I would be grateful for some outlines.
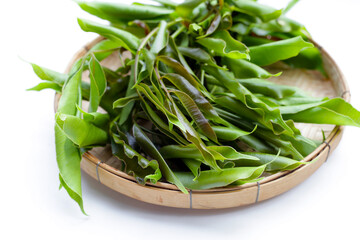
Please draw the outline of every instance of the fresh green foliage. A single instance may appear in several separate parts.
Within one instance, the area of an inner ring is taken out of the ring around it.
[[[110,145],[112,153],[118,160],[121,170],[135,177],[139,184],[154,183],[165,181],[174,184],[186,195],[189,189],[205,189],[238,185],[258,181],[266,174],[294,169],[306,163],[300,161],[320,144],[301,135],[294,122],[360,126],[360,112],[342,99],[315,98],[294,87],[274,84],[267,78],[279,76],[281,72],[274,74],[262,67],[281,61],[291,67],[319,70],[325,75],[320,52],[309,40],[309,34],[301,24],[283,15],[298,1],[294,0],[283,10],[275,9],[252,0],[187,0],[180,4],[167,0],[155,0],[159,5],[153,5],[76,1],[81,8],[89,13],[110,22],[106,25],[78,18],[78,23],[83,31],[97,33],[106,39],[95,45],[81,58],[76,61],[68,73],[59,73],[31,63],[35,73],[43,82],[28,90],[52,89],[61,94],[55,119],[55,132],[56,154],[59,170],[60,184],[77,203],[84,212],[81,188],[81,173],[80,168],[81,154],[95,147]],[[114,53],[118,55],[122,64],[116,71],[107,68],[100,62]],[[83,101],[88,101],[88,107],[82,106]]]

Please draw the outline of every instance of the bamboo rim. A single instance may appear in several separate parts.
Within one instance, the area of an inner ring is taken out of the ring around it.
[[[240,186],[232,187],[227,187],[205,190],[192,190],[190,196],[190,204],[191,208],[205,209],[214,208],[221,208],[241,206],[265,200],[280,194],[290,189],[303,181],[322,165],[327,159],[330,154],[337,146],[342,136],[344,127],[336,125],[324,142],[310,154],[301,161],[308,162],[314,161],[314,163],[299,166],[295,170],[279,172],[266,177],[260,181],[255,183],[248,183]],[[116,182],[122,182],[131,185],[135,190],[139,187],[143,190],[148,189],[168,194],[181,198],[179,194],[183,195],[175,185],[164,182],[159,182],[155,184],[148,183],[144,186],[139,185],[133,177],[103,162],[90,152],[83,153],[83,160],[81,163],[81,168],[92,177],[99,180],[99,176],[104,175]],[[324,60],[324,64],[327,72],[330,71],[332,76],[331,81],[336,85],[337,95],[343,98],[345,101],[350,102],[350,90],[343,74],[335,62],[327,52],[316,42],[312,41],[316,47],[320,50]],[[256,194],[256,201],[244,202],[221,206],[209,206],[200,204],[197,206],[195,201],[199,196],[199,200],[205,197],[217,196],[218,197],[222,194],[228,194],[229,196],[233,193],[241,196],[251,192]],[[105,185],[119,192],[142,201],[165,206],[184,208],[188,208],[187,204],[167,203],[163,200],[142,198],[131,193],[122,191],[119,187],[114,187],[111,182],[101,182]],[[106,38],[98,37],[84,46],[73,56],[65,71],[69,72],[70,68],[75,61],[86,54],[94,45]],[[306,176],[286,185],[281,189],[259,198],[259,190],[267,186],[276,187],[276,184],[282,183],[283,184],[298,175],[301,176],[306,175]],[[56,112],[58,102],[60,98],[60,94],[56,94],[54,104]],[[245,194],[238,194],[241,192]]]

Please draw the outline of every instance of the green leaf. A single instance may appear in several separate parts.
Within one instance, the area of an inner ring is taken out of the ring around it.
[[[253,166],[257,166],[266,165],[265,171],[268,172],[273,172],[291,170],[295,169],[300,166],[306,164],[306,162],[302,162],[291,159],[286,157],[263,153],[253,152],[247,152],[243,154],[246,154],[252,156],[254,156],[258,158],[258,160],[238,160],[232,161],[235,163],[236,167]]]
[[[86,32],[94,32],[99,34],[119,44],[128,50],[134,53],[136,52],[140,44],[140,39],[128,32],[111,26],[102,25],[92,21],[78,18],[78,23],[82,29]]]
[[[57,92],[61,92],[62,87],[58,84],[53,82],[42,82],[35,86],[26,90],[31,91],[40,91],[46,89],[52,89],[56,91]]]
[[[178,47],[179,51],[185,56],[193,59],[201,63],[205,63],[211,65],[209,66],[219,67],[216,63],[214,59],[204,50],[200,48],[181,47]]]
[[[55,128],[55,135],[56,157],[58,166],[60,173],[60,182],[67,192],[72,199],[77,202],[82,212],[86,214],[84,210],[83,205],[81,185],[81,176],[80,163],[81,159],[80,150],[73,143],[65,134],[61,128],[56,123]]]
[[[68,77],[68,75],[67,74],[59,73],[49,69],[39,66],[35,64],[31,63],[33,70],[38,77],[42,80],[53,82],[61,86],[65,83]]]
[[[206,118],[216,121],[219,118],[218,115],[210,103],[196,87],[198,85],[197,81],[195,86],[193,85],[186,79],[180,75],[172,73],[169,73],[165,75],[164,74],[163,78],[169,80],[176,88],[185,93],[193,100],[202,112]]]
[[[83,117],[83,119],[87,122],[92,124],[100,128],[104,129],[108,125],[110,118],[109,114],[96,112],[88,113],[83,110],[78,106],[77,105],[78,110],[82,113]]]
[[[131,113],[134,107],[135,102],[131,102],[125,106],[124,107],[121,111],[120,117],[119,120],[119,126],[123,125],[128,118],[131,117]],[[125,95],[125,97],[128,97],[133,95],[136,93],[136,89],[133,88],[134,84],[135,84],[134,73],[134,64],[133,66],[132,64],[130,72],[131,70],[130,80],[129,80]]]
[[[282,17],[279,18],[265,23],[258,23],[253,25],[252,31],[258,35],[261,36],[271,35],[275,35],[275,37],[277,33],[290,33],[295,36],[299,35],[299,31],[300,32],[305,29],[303,25],[291,19],[282,16]]]
[[[99,61],[94,56],[90,59],[89,63],[90,81],[90,91],[89,108],[89,112],[96,112],[100,103],[101,99],[105,92],[107,84],[106,77],[102,67]]]
[[[160,169],[167,181],[174,184],[184,193],[188,193],[184,186],[183,185],[176,176],[170,168],[159,152],[151,141],[146,135],[140,128],[137,124],[134,124],[132,130],[136,141],[145,152],[158,161]]]
[[[353,107],[352,105],[341,98],[336,98],[332,99],[314,103],[306,104],[290,106],[284,106],[279,108],[285,119],[292,119],[297,122],[313,123],[322,124],[347,125],[353,126],[360,127],[360,112]]]
[[[295,57],[294,57],[284,60],[284,62],[294,68],[299,68],[312,69],[320,71],[324,76],[327,76],[326,72],[324,68],[323,63],[322,56],[318,48],[314,47],[310,48],[308,48],[301,50],[299,54]]]
[[[234,8],[234,10],[240,12],[254,16],[259,18],[264,22],[266,22],[277,18],[281,16],[282,12],[282,10],[277,10],[271,7],[257,3],[257,2],[250,0],[232,0],[232,1],[237,8]]]
[[[157,54],[165,47],[166,47],[168,40],[167,25],[166,21],[161,21],[159,25],[159,29],[152,45],[150,51],[155,54]]]
[[[200,175],[195,179],[192,173],[186,172],[177,172],[175,173],[183,184],[186,187],[190,189],[197,190],[209,189],[219,187],[223,187],[228,185],[238,180],[249,180],[258,178],[263,172],[266,166],[264,165],[257,167],[244,167],[228,168],[224,169],[220,172],[212,170],[205,171],[201,171]]]
[[[111,55],[115,50],[120,48],[121,46],[122,48],[122,44],[119,44],[119,42],[116,42],[108,39],[104,39],[106,40],[101,41],[93,46],[92,48],[91,46],[90,53],[91,51],[99,62]]]
[[[185,129],[184,134],[187,140],[193,143],[199,151],[200,152],[203,159],[204,159],[204,163],[216,170],[219,171],[220,169],[216,162],[216,161],[213,155],[207,148],[203,141],[201,139],[199,134],[191,125],[181,111],[180,111],[175,103],[173,103],[175,113],[179,120],[181,122]]]
[[[169,0],[151,0],[157,2],[165,6],[166,6],[173,8],[177,8],[175,7],[179,4],[173,2]]]
[[[220,24],[222,19],[221,15],[218,13],[217,13],[212,21],[205,34],[197,38],[203,38],[208,36],[212,34],[216,31]]]
[[[146,181],[150,181],[154,184],[161,179],[162,175],[158,163],[155,159],[150,161],[142,156],[126,143],[125,140],[120,137],[116,134],[112,133],[111,145],[112,153],[115,156],[125,164],[124,171],[129,174],[134,176],[137,182],[145,186]]]
[[[166,135],[171,138],[178,143],[181,144],[187,145],[188,143],[186,140],[175,131],[172,129],[170,129],[169,125],[164,122],[161,118],[146,102],[142,102],[142,107],[146,114],[152,122],[160,131]]]
[[[239,82],[250,91],[255,94],[258,93],[263,95],[269,97],[277,99],[283,99],[289,97],[310,98],[312,98],[310,96],[300,89],[299,88],[290,86],[284,85],[275,84],[269,81],[265,80],[258,79],[252,78],[254,79],[240,79]]]
[[[80,99],[79,90],[82,74],[82,68],[79,68],[72,76],[67,82],[65,86],[64,84],[62,95],[59,101],[58,107],[57,111],[62,113],[65,114],[71,115],[75,115],[77,111],[77,105]]]
[[[212,127],[215,132],[217,137],[222,140],[229,141],[233,141],[240,138],[244,136],[250,135],[252,133],[256,130],[257,126],[250,132],[242,130],[234,126],[230,127],[216,126],[212,126]]]
[[[75,116],[58,113],[56,116],[56,121],[57,125],[61,128],[65,135],[74,143],[81,148],[95,146],[100,145],[104,145],[107,143],[108,135],[105,131],[86,121],[82,119]]]
[[[76,1],[77,4],[85,11],[91,14],[103,19],[108,20],[115,23],[124,21],[152,19],[158,17],[165,17],[172,13],[173,10],[161,7],[146,5],[141,5],[135,4],[131,5],[127,4],[117,3],[91,1]]]
[[[178,74],[185,78],[188,82],[199,90],[202,88],[202,87],[198,81],[185,69],[183,65],[174,59],[167,56],[161,55],[156,57],[156,60],[162,62],[171,68]]]
[[[283,11],[283,14],[285,14],[293,8],[299,1],[300,0],[291,0]]]
[[[217,142],[217,138],[215,133],[211,126],[210,126],[209,122],[204,116],[201,112],[200,110],[191,97],[185,93],[181,91],[176,90],[172,90],[171,92],[176,94],[176,95],[179,99],[189,114],[190,116],[195,122],[201,132],[207,137],[213,141]]]
[[[145,84],[142,84],[142,83],[138,85],[137,84],[136,88],[140,93],[144,94],[147,98],[149,100],[155,105],[157,109],[163,112],[166,116],[169,122],[170,123],[175,125],[181,129],[182,131],[186,131],[186,129],[183,125],[183,123],[179,120],[177,115],[175,114],[170,110],[165,107],[164,106],[162,102],[154,95],[149,87]]]
[[[194,9],[202,3],[206,1],[207,0],[187,0],[182,3],[176,6],[176,10],[177,14],[185,18],[188,18],[192,13]]]
[[[241,108],[251,115],[253,120],[257,121],[261,123],[266,126],[277,134],[284,133],[289,135],[293,135],[293,131],[286,124],[282,118],[279,109],[270,107],[263,102],[259,99],[242,85],[241,85],[239,81],[235,79],[232,73],[216,68],[207,66],[203,68],[215,78],[230,91],[235,95],[236,99],[240,100],[240,102],[245,106]],[[219,99],[215,101],[227,108],[231,107],[224,102],[220,103]],[[242,112],[240,110],[240,108],[234,108],[229,109],[237,112],[236,113]],[[241,104],[234,102],[231,103],[241,107]],[[243,116],[243,113],[239,114]]]
[[[113,107],[114,108],[122,108],[126,106],[128,104],[134,101],[136,101],[140,99],[138,95],[139,94],[133,93],[135,94],[125,97],[121,98],[115,101],[114,100]]]
[[[207,48],[211,52],[215,52],[213,53],[217,56],[225,56],[229,58],[240,59],[248,59],[249,57],[248,52],[249,54],[249,49],[242,43],[236,40],[230,35],[228,31],[224,30],[220,30],[222,31],[217,31],[213,34],[207,37],[203,38],[197,40],[198,43]]]
[[[183,158],[198,159],[204,163],[208,165],[204,160],[200,152],[194,144],[190,144],[186,146],[174,145],[168,145],[161,148],[160,152],[165,159],[179,158]],[[225,160],[230,160],[247,159],[247,158],[256,160],[256,157],[248,156],[236,151],[235,149],[229,146],[206,146],[207,150],[213,155],[216,160],[224,161]]]
[[[224,58],[224,62],[228,67],[234,74],[235,77],[240,79],[247,78],[268,78],[274,76],[278,76],[279,74],[274,75],[270,73],[264,69],[255,64],[243,59]]]
[[[195,177],[196,178],[200,174],[201,168],[200,170],[201,165],[201,161],[200,161],[193,159],[182,159],[182,160],[185,164],[190,170]]]
[[[281,40],[274,42],[257,46],[250,47],[250,61],[258,65],[263,66],[271,64],[281,60],[287,59],[298,55],[300,51],[306,48],[313,47],[313,44],[310,43],[303,40],[301,36],[296,37],[284,40]]]

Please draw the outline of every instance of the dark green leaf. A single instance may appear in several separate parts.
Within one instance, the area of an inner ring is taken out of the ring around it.
[[[133,128],[133,133],[135,138],[137,142],[145,152],[158,161],[160,169],[166,180],[176,185],[183,193],[187,193],[187,191],[185,188],[170,168],[162,156],[148,137],[144,133],[137,124],[134,124],[132,130]]]

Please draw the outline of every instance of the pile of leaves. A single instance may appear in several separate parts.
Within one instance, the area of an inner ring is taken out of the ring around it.
[[[77,19],[82,31],[98,33],[106,39],[97,44],[73,64],[69,73],[63,74],[32,64],[33,69],[40,79],[45,80],[31,90],[54,89],[61,94],[56,115],[55,133],[56,153],[61,185],[83,210],[80,163],[82,154],[94,147],[111,145],[112,154],[123,162],[121,170],[135,177],[139,183],[166,181],[175,185],[185,194],[191,189],[203,189],[239,185],[260,180],[264,174],[294,169],[305,163],[300,161],[317,147],[320,143],[304,137],[295,126],[294,122],[360,126],[360,113],[341,98],[314,98],[295,87],[273,84],[268,78],[280,75],[270,73],[262,67],[281,61],[291,67],[317,70],[325,74],[320,52],[309,40],[309,34],[303,25],[286,17],[286,13],[296,1],[292,1],[284,10],[278,10],[251,0],[188,0],[180,4],[165,0],[154,0],[154,5],[89,2],[77,2],[82,9],[110,23],[106,25],[82,19]],[[116,52],[123,64],[115,72],[99,63]],[[82,76],[86,70],[89,74],[90,82],[83,81]],[[88,110],[81,107],[83,99],[89,102]],[[98,111],[100,106],[106,113]]]

